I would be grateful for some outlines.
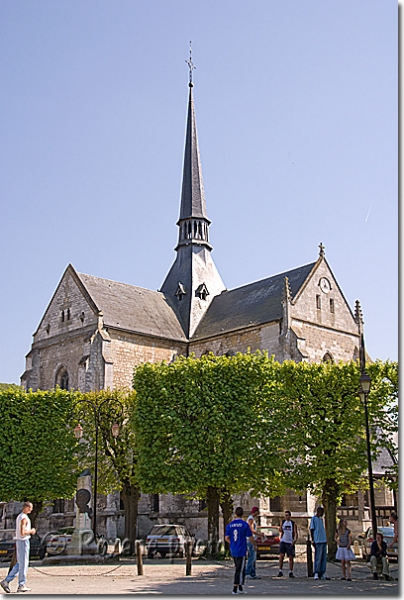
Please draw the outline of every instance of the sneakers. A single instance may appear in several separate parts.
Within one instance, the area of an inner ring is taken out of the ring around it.
[[[314,576],[314,580],[319,580],[319,578],[318,573],[315,573]]]
[[[31,588],[30,588],[25,585],[21,586],[20,585],[17,589],[17,592],[27,592],[31,591]]]
[[[323,580],[330,580],[330,578],[328,576],[324,575],[322,575],[320,579]]]
[[[261,579],[261,577],[257,575],[253,575],[255,576],[249,576],[246,578],[255,580],[257,579]]]
[[[238,592],[233,590],[232,593],[232,595],[238,595]]]
[[[277,577],[283,577],[283,571],[281,570],[279,570]]]
[[[378,580],[379,578],[377,573],[373,573],[373,580]]]
[[[291,570],[289,573],[289,578],[295,578],[294,574]]]
[[[2,580],[0,583],[1,586],[6,593],[11,593],[11,591],[8,582],[6,580]]]

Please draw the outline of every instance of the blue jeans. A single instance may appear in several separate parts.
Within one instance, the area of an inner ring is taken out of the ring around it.
[[[13,580],[18,572],[18,586],[21,587],[26,584],[29,560],[29,555],[30,543],[29,539],[25,540],[16,540],[17,561],[12,569],[5,578],[5,582],[9,583]]]
[[[251,541],[247,539],[248,559],[246,569],[246,575],[248,575],[252,577],[256,577],[256,551]]]
[[[317,573],[319,577],[325,574],[326,570],[327,550],[327,543],[318,543],[318,541],[315,545],[315,556],[314,573]]]

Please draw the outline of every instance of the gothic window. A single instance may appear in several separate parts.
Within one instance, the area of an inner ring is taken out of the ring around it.
[[[202,228],[200,220],[198,223],[198,230],[199,238],[201,239],[203,238],[202,233]]]
[[[320,295],[316,295],[316,305],[317,309],[321,309],[321,299]]]
[[[273,512],[280,512],[281,510],[281,500],[280,496],[276,496],[272,498],[270,498],[270,511]]]
[[[152,511],[157,512],[159,512],[159,494],[152,494]]]
[[[70,308],[68,308],[67,311],[67,320],[70,320]]]
[[[330,298],[330,312],[334,314],[335,310],[334,305],[334,299]]]
[[[55,384],[59,386],[60,388],[65,390],[69,390],[69,376],[66,368],[65,367],[61,367],[58,372],[56,378]]]
[[[197,236],[197,223],[198,222],[194,221],[194,238],[198,237]]]
[[[63,323],[65,319],[65,314],[63,309],[61,312],[61,322]]]
[[[205,499],[201,500],[199,500],[199,511],[201,511],[205,510],[206,507],[207,509],[207,503]]]
[[[323,358],[323,362],[327,362],[332,363],[334,362],[333,358],[330,353],[327,352],[324,356]]]

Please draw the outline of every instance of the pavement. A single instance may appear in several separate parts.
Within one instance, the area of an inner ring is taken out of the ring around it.
[[[132,594],[145,595],[154,594],[180,596],[205,595],[231,595],[234,572],[232,560],[218,561],[211,561],[195,558],[192,562],[191,576],[185,576],[185,559],[147,559],[143,560],[144,574],[138,576],[136,561],[130,558],[123,558],[115,563],[86,565],[42,565],[41,561],[31,561],[28,572],[27,585],[33,590],[25,596],[62,595],[90,595],[94,594],[105,596],[120,594]],[[391,595],[399,595],[399,586],[398,581],[373,580],[371,572],[364,561],[360,558],[352,562],[352,581],[341,581],[341,567],[339,563],[327,563],[327,574],[331,579],[317,581],[308,577],[306,563],[302,560],[295,563],[295,580],[288,577],[288,569],[284,568],[285,577],[277,578],[278,564],[277,559],[267,560],[258,560],[257,565],[257,573],[262,579],[246,580],[245,591],[252,596],[269,595],[273,596],[338,595],[356,596]],[[0,579],[4,579],[8,571],[7,563],[0,563]],[[398,578],[398,563],[390,563],[391,576]],[[10,585],[12,592],[17,590],[17,578]]]

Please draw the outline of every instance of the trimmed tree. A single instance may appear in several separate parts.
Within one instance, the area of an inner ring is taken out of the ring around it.
[[[4,501],[18,501],[31,500],[35,506],[32,515],[33,524],[40,512],[44,501],[62,498],[72,498],[76,489],[78,466],[78,458],[76,452],[76,442],[70,426],[72,414],[72,404],[77,395],[60,389],[27,393],[21,389],[9,389],[0,392],[0,411],[2,418],[2,425],[0,433],[0,462],[2,466],[0,482],[0,498]]]
[[[266,489],[278,463],[278,451],[277,426],[271,428],[272,436],[265,436],[270,421],[275,415],[262,400],[263,387],[276,379],[272,373],[280,367],[264,353],[230,356],[207,355],[199,359],[181,357],[171,364],[143,364],[135,368],[134,385],[138,395],[132,422],[137,433],[139,456],[139,478],[142,491],[153,493],[196,493],[198,497],[206,499],[208,507],[208,538],[211,550],[215,553],[219,539],[219,504],[228,503],[230,495],[251,489],[257,492]],[[227,509],[226,519],[230,518]]]

